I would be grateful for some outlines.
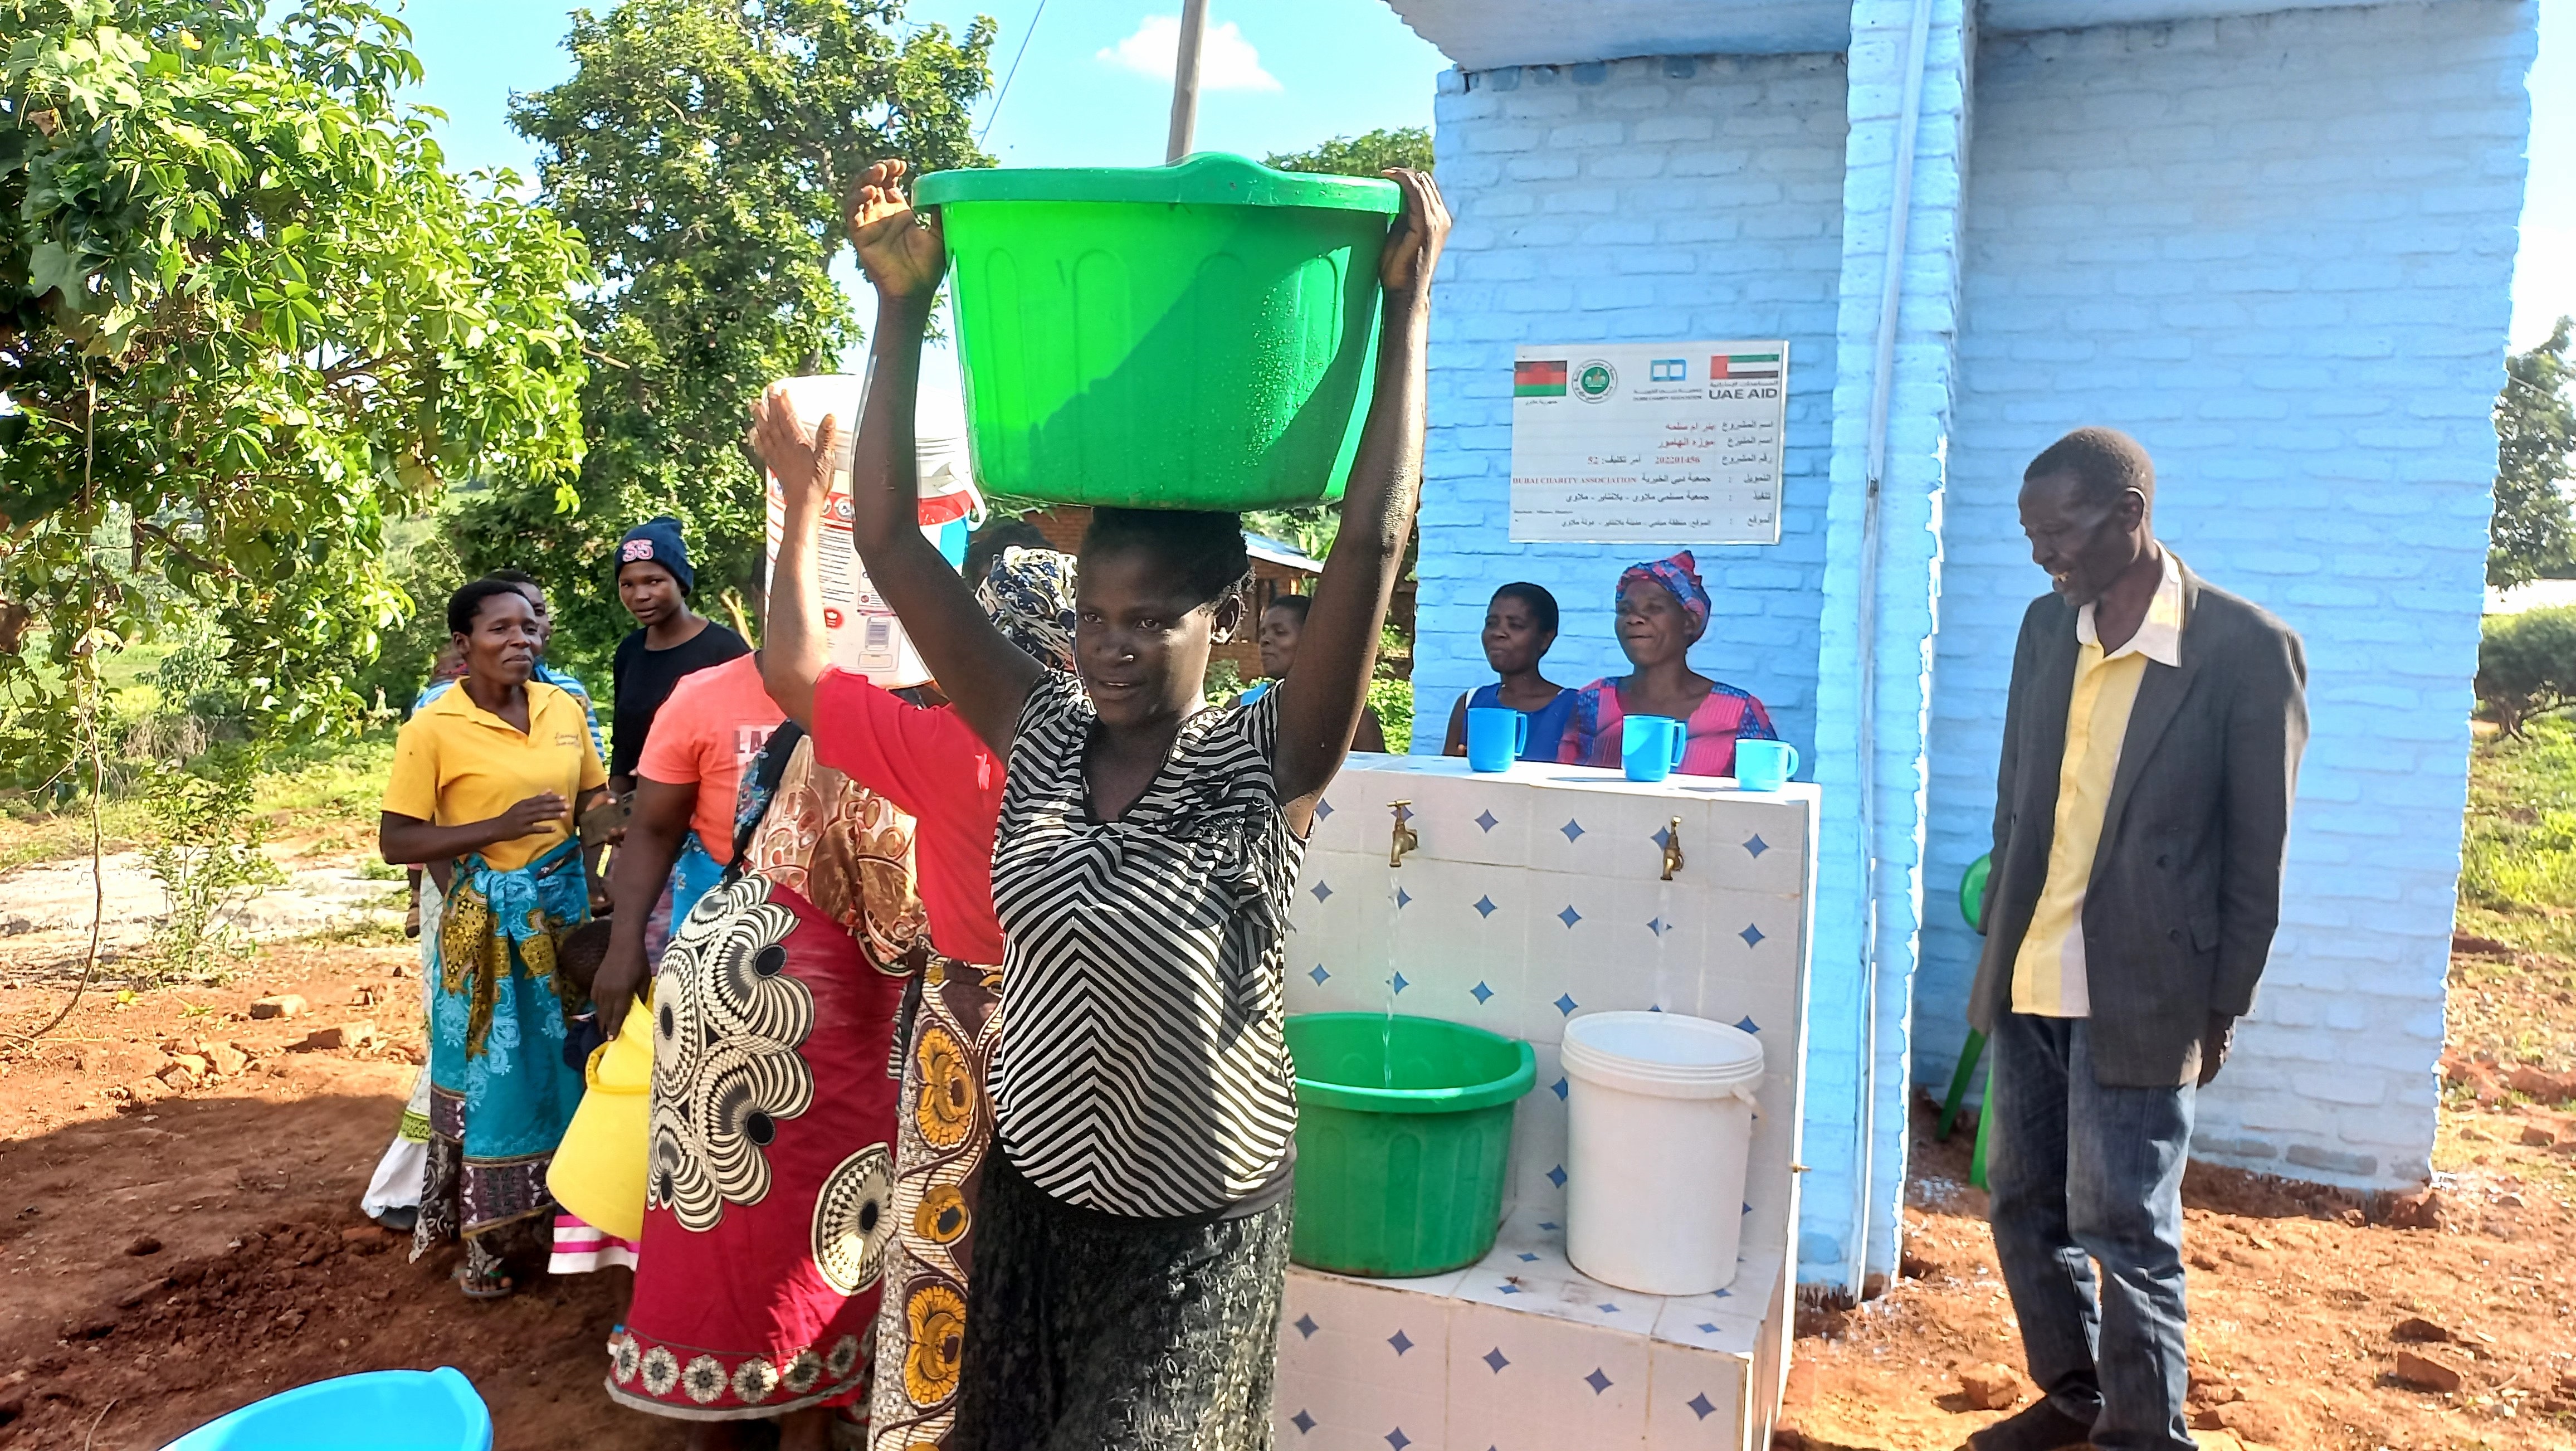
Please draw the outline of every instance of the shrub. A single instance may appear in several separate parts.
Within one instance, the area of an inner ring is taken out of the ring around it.
[[[2475,690],[2484,711],[2509,735],[2521,737],[2525,722],[2576,703],[2576,606],[2561,606],[2485,618]]]

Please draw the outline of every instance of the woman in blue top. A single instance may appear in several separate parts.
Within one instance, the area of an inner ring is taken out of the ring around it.
[[[1490,601],[1480,641],[1489,664],[1501,680],[1459,697],[1452,709],[1443,754],[1465,756],[1465,712],[1471,708],[1503,707],[1520,711],[1530,716],[1528,742],[1518,758],[1525,761],[1554,762],[1575,698],[1573,693],[1543,677],[1539,665],[1559,634],[1559,604],[1548,590],[1534,583],[1516,582],[1498,588]]]

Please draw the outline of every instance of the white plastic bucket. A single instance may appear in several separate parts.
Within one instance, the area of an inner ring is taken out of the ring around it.
[[[1605,1283],[1644,1294],[1697,1295],[1724,1288],[1735,1276],[1750,1139],[1753,1094],[1765,1071],[1762,1043],[1739,1028],[1685,1015],[1613,1011],[1574,1018],[1566,1026],[1560,1054],[1569,1083],[1568,1254],[1576,1269]]]

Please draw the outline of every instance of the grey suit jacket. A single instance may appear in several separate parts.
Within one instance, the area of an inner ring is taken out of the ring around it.
[[[2299,636],[2257,605],[2203,582],[2186,567],[2181,571],[2187,609],[2176,668],[2148,661],[2128,725],[2082,911],[2095,1078],[2104,1086],[2176,1086],[2196,1078],[2209,1015],[2249,1013],[2278,922],[2284,851],[2298,764],[2307,735],[2304,652]],[[1987,1033],[2010,1009],[2014,965],[2046,879],[2077,647],[2077,609],[2052,592],[2029,605],[2017,642],[2000,764],[1982,958],[1970,999],[1970,1022]]]

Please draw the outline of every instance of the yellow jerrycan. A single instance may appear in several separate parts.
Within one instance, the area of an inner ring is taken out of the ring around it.
[[[654,1052],[649,989],[636,997],[616,1037],[593,1051],[585,1065],[586,1090],[549,1167],[548,1186],[561,1208],[608,1234],[632,1242],[640,1240],[645,1206],[649,1153],[650,1086]]]

